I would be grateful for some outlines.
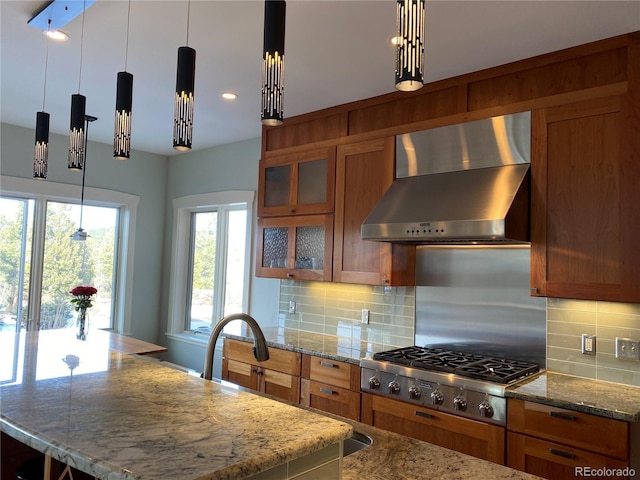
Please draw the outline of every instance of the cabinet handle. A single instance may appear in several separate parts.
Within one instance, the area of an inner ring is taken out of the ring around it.
[[[550,411],[549,414],[552,417],[564,420],[571,421],[575,421],[577,417],[562,412]]]
[[[572,453],[559,450],[552,448],[549,451],[551,454],[563,457],[564,458],[571,459],[575,459],[576,455]]]
[[[325,387],[321,387],[319,388],[320,392],[332,395],[334,392],[333,390]]]
[[[532,294],[536,294],[538,293],[538,289],[534,287],[535,288],[531,288],[531,292]]]
[[[322,367],[337,368],[337,365],[333,363],[324,361],[321,361],[320,364]]]
[[[288,272],[286,274],[287,279],[288,278],[292,278],[294,275],[292,273]]]
[[[434,416],[425,412],[419,411],[415,411],[415,415],[421,417],[430,419],[435,417]]]

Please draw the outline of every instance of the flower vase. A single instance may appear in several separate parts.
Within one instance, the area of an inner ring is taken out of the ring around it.
[[[82,340],[86,340],[87,335],[88,331],[87,312],[87,307],[80,307],[77,322],[78,330],[77,335],[77,339]]]

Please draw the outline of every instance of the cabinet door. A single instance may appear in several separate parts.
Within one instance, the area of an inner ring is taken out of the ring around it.
[[[592,453],[512,432],[508,432],[508,445],[507,466],[551,480],[562,480],[584,476],[594,476],[585,471],[586,467],[592,472],[606,468],[623,470],[629,463]],[[593,441],[597,443],[597,433],[593,432]],[[628,478],[621,476],[617,478]]]
[[[417,406],[374,395],[363,393],[362,400],[361,421],[370,425],[417,439],[500,464],[505,464],[505,429],[499,426],[455,416],[432,409]]]
[[[256,276],[262,277],[330,281],[332,277],[333,227],[333,215],[308,215],[308,216],[263,218],[258,219],[258,235]]]
[[[336,174],[336,198],[333,276],[334,281],[338,282],[377,285],[415,285],[415,246],[361,240],[361,224],[393,181],[395,174],[395,141],[393,136],[381,139],[354,144],[343,145],[338,148]]]
[[[303,406],[307,406],[338,415],[358,421],[360,420],[360,409],[361,393],[327,384],[316,382],[303,378],[301,384],[300,402]]]
[[[257,369],[253,365],[225,358],[224,357],[222,367],[222,379],[243,387],[254,390],[258,390],[258,382],[259,378]]]
[[[273,396],[299,404],[300,394],[300,377],[280,372],[274,370],[258,368],[258,373],[259,381],[258,390]]]
[[[610,97],[550,108],[533,112],[532,121],[532,259],[531,280],[532,294],[551,297],[635,302],[640,301],[639,272],[640,256],[636,241],[640,235],[640,225],[637,221],[640,204],[638,189],[640,162],[630,160],[626,151],[637,139],[628,139],[623,134],[628,119],[623,110],[624,97]]]
[[[269,157],[260,161],[258,216],[282,216],[306,214],[333,213],[334,209],[335,163],[335,147],[331,147],[298,153]]]

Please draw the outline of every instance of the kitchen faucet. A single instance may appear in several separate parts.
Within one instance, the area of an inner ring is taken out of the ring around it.
[[[244,320],[250,328],[254,337],[254,345],[253,349],[255,358],[259,362],[263,362],[269,359],[269,354],[268,349],[264,335],[257,322],[254,318],[247,314],[243,313],[233,313],[222,318],[216,325],[209,338],[205,360],[204,371],[201,377],[212,381],[213,371],[213,362],[216,342],[225,325],[234,320]]]

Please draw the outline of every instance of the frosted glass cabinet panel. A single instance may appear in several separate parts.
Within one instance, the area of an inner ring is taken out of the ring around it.
[[[330,213],[334,212],[335,168],[335,147],[330,147],[303,152],[269,157],[261,159],[260,165],[258,217],[300,215]]]
[[[273,218],[258,218],[258,255],[256,269],[256,275],[260,277],[285,278],[324,281],[330,281],[332,274],[333,215],[308,215]]]

